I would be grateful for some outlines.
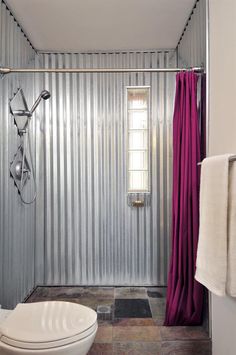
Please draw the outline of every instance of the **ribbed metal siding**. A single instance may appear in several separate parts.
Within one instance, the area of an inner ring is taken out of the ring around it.
[[[172,141],[172,124],[174,85],[174,74],[147,74],[53,74],[37,75],[39,87],[49,89],[53,97],[45,105],[45,117],[41,122],[38,143],[37,163],[39,196],[36,207],[37,224],[36,231],[36,283],[58,284],[109,285],[166,285],[169,245],[171,189]],[[125,86],[151,85],[151,177],[152,200],[151,206],[139,209],[131,208],[127,205],[126,190],[126,169]],[[46,67],[168,67],[175,66],[175,52],[135,52],[84,54],[41,54],[41,66]]]
[[[178,47],[178,56],[179,66],[197,66],[202,65],[206,68],[206,0],[200,0],[196,2],[196,6],[190,20],[189,19],[188,25],[180,43]]]
[[[30,103],[33,101],[32,95],[33,87],[33,83],[32,76],[16,75],[9,75],[0,80],[0,304],[5,307],[11,307],[24,298],[29,291],[34,285],[34,234],[35,207],[24,207],[20,201],[16,189],[12,180],[9,175],[9,165],[16,151],[18,144],[16,127],[9,112],[9,100],[19,86],[23,87]],[[16,67],[27,66],[34,57],[34,52],[4,4],[0,2],[0,65]]]

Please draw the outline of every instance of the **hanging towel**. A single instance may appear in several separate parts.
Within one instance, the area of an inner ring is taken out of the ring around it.
[[[202,163],[201,170],[200,201],[200,224],[195,279],[207,287],[212,292],[222,297],[226,292],[230,295],[236,294],[236,273],[232,271],[236,269],[236,254],[235,256],[236,246],[236,168],[235,163],[229,163],[229,159],[233,154],[217,156],[204,159]]]
[[[230,163],[229,174],[229,188],[228,211],[228,260],[226,292],[229,296],[236,297],[236,162],[232,162],[234,163]]]

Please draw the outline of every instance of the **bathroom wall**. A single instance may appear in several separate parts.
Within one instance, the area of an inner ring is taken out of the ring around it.
[[[135,74],[66,74],[37,76],[38,85],[49,90],[52,96],[46,107],[40,128],[41,132],[41,142],[40,158],[37,158],[37,170],[43,178],[37,177],[39,196],[36,203],[36,284],[129,285],[166,285],[169,249],[171,204],[172,126],[174,83],[174,74]],[[139,209],[129,207],[127,203],[126,171],[127,165],[126,157],[125,100],[125,87],[132,85],[150,85],[151,101],[151,204]],[[175,52],[141,51],[137,52],[126,52],[71,54],[41,54],[38,59],[38,65],[48,68],[53,67],[144,67],[148,68],[176,66]]]
[[[236,73],[235,65],[236,59],[236,24],[235,20],[236,16],[236,5],[235,0],[209,0],[209,70],[208,74],[209,88],[209,108],[208,112],[209,116],[209,128],[208,151],[209,155],[223,154],[231,152],[236,153],[236,141],[235,137],[236,127],[235,111]],[[235,325],[236,313],[236,302],[235,298],[211,295],[212,340],[213,346],[213,355],[220,355],[224,354],[231,355],[235,355],[236,351],[236,329]],[[190,39],[185,46],[187,54],[184,54],[179,45],[179,55],[187,63],[191,63],[198,66],[201,62],[201,55],[196,55],[196,45],[192,51],[194,53],[193,60],[187,50],[188,44],[191,49],[197,31],[200,31],[200,24],[196,30],[185,37]],[[203,0],[202,3],[208,3],[208,1]]]
[[[236,123],[235,104],[236,82],[236,69],[235,65],[236,61],[236,5],[235,0],[227,0],[222,2],[221,0],[209,0],[209,7],[210,31],[209,33],[210,53],[210,74],[209,101],[210,105],[209,110],[210,123],[209,136],[209,154],[212,155],[228,153],[236,153]],[[212,294],[212,329],[213,355],[220,355],[224,354],[231,355],[235,355],[236,351],[236,299],[229,297],[219,297]]]
[[[13,122],[12,116],[9,113],[9,100],[18,87],[23,87],[31,105],[33,98],[33,83],[32,76],[19,75],[10,75],[0,79],[0,189],[0,303],[4,307],[11,307],[24,298],[34,285],[34,264],[35,230],[35,206],[25,206],[21,203],[12,179],[9,172],[9,166],[19,144],[16,127]],[[3,2],[0,1],[0,66],[7,66],[20,67],[27,66],[34,59],[35,53]],[[34,128],[32,125],[30,133],[34,133]]]
[[[180,67],[188,67],[201,66],[206,67],[206,14],[207,0],[197,0],[191,15],[188,20],[185,31],[183,33],[177,47],[178,55],[178,63]]]

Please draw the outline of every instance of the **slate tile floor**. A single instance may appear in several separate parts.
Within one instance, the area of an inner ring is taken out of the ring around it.
[[[27,300],[26,302],[36,302],[48,300],[61,300],[79,303],[90,307],[96,310],[98,305],[107,305],[112,306],[113,311],[111,320],[107,321],[99,320],[99,327],[95,341],[88,355],[211,355],[211,342],[207,333],[203,327],[165,327],[162,325],[164,320],[165,308],[166,288],[154,287],[147,288],[143,287],[56,287],[37,287]]]

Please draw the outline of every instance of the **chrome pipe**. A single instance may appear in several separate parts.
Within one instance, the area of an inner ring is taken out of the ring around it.
[[[234,156],[229,157],[229,162],[231,163],[236,161],[236,155],[232,155]],[[202,165],[202,162],[198,162],[197,165]]]
[[[138,72],[145,73],[157,73],[178,72],[192,70],[199,73],[204,71],[203,67],[183,68],[117,68],[119,69],[113,68],[50,68],[8,68],[2,67],[0,70],[0,74],[5,75],[3,74],[18,73],[140,73]]]

